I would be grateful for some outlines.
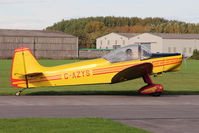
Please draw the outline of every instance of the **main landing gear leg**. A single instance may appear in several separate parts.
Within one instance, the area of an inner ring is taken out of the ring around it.
[[[143,79],[145,83],[147,83],[149,84],[143,87],[139,90],[139,93],[144,94],[149,94],[153,96],[160,96],[162,94],[163,90],[163,85],[159,84],[155,84],[153,83],[151,78],[149,74],[150,73],[147,73],[143,75]]]

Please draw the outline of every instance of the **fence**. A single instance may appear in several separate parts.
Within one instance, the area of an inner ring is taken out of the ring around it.
[[[112,49],[80,49],[79,52],[79,58],[99,58],[110,52]]]

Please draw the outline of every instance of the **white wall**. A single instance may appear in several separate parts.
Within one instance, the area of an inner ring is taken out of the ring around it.
[[[97,49],[113,49],[113,45],[117,45],[121,45],[121,47],[125,46],[129,44],[144,43],[150,43],[151,45],[151,51],[154,53],[158,52],[162,53],[166,53],[170,52],[171,53],[178,52],[183,53],[187,56],[191,56],[193,52],[194,49],[198,49],[199,51],[199,40],[197,39],[164,39],[161,37],[148,33],[139,34],[139,35],[129,38],[126,37],[118,34],[116,33],[110,33],[110,34],[103,36],[97,39],[96,46]],[[126,43],[124,44],[123,45],[123,40]],[[116,43],[117,40],[117,44]],[[109,41],[109,45],[108,43]]]
[[[99,38],[96,39],[96,48],[99,49],[113,49],[113,45],[121,45],[121,47],[126,46],[124,45],[128,44],[128,38],[124,36],[120,35],[116,33],[111,33],[109,34],[108,34]]]
[[[162,43],[163,45],[162,40],[162,38],[148,33],[144,33],[133,37],[129,39],[129,44],[142,43],[150,43],[151,45],[151,52],[154,53],[159,52],[163,52],[163,48]]]
[[[194,40],[195,42],[194,41],[195,45],[195,49],[199,50],[199,40]]]
[[[194,49],[198,49],[199,51],[199,40],[191,39],[163,39],[163,52],[168,52],[173,53],[177,52],[181,53],[186,55],[184,56],[191,56],[192,54]]]

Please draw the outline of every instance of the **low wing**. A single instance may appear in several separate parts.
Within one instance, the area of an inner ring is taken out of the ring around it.
[[[143,77],[146,73],[151,74],[152,72],[153,67],[152,63],[148,62],[146,63],[144,63],[133,66],[125,69],[118,73],[112,78],[112,82],[110,83],[116,83],[128,80],[137,79],[135,78]]]

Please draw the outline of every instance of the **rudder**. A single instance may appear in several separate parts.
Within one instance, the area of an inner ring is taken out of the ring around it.
[[[23,47],[15,50],[12,63],[11,78],[11,83],[14,87],[23,88],[28,88],[28,81],[27,76],[35,74],[42,73],[42,67],[37,61],[33,55],[28,47]]]

